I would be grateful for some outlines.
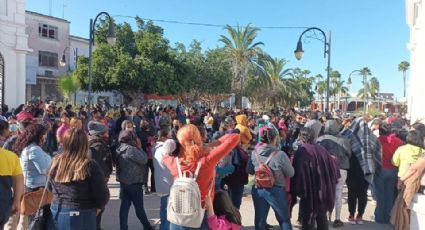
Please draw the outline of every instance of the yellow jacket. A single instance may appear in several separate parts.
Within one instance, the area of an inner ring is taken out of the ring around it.
[[[399,168],[398,175],[398,177],[402,177],[410,166],[411,165],[416,162],[421,155],[425,150],[418,147],[410,144],[406,144],[398,148],[394,154],[392,158],[392,161],[393,165]]]
[[[239,130],[240,130],[240,138],[242,145],[246,148],[248,148],[250,144],[252,137],[252,136],[248,127],[247,126],[247,116],[243,114],[241,115],[236,116],[236,120],[237,124],[235,128]]]

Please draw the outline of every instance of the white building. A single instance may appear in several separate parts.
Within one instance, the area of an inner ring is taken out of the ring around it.
[[[425,107],[423,101],[425,97],[425,92],[424,88],[425,84],[425,5],[424,7],[425,1],[421,0],[406,0],[406,18],[410,31],[410,40],[407,46],[410,51],[410,75],[408,95],[408,112],[411,118],[411,121],[414,122],[419,119],[423,119],[422,122],[425,122]]]
[[[26,91],[26,100],[37,99],[45,101],[52,100],[60,100],[60,95],[57,89],[58,78],[68,73],[69,69],[68,67],[59,65],[59,61],[63,53],[70,45],[69,32],[70,22],[63,19],[45,15],[36,12],[26,11],[26,18],[27,32],[29,36],[28,41],[28,45],[33,51],[27,54],[26,73],[27,76],[26,81],[27,86]]]
[[[26,75],[25,71],[26,61],[26,54],[31,51],[28,46],[28,35],[26,34],[25,13],[25,0],[0,0],[0,103],[9,105],[9,109],[15,108],[20,104],[25,103],[25,81]]]

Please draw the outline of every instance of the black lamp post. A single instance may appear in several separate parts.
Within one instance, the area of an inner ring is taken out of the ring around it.
[[[71,48],[70,47],[66,47],[63,51],[62,57],[60,61],[59,62],[60,66],[65,67],[67,63],[66,58],[66,53],[65,53],[67,49]],[[72,48],[72,49],[75,53],[76,57],[75,66],[74,68],[76,69],[77,68],[78,56],[78,48]],[[76,105],[77,91],[74,91],[74,106]],[[69,66],[68,71],[71,71]]]
[[[367,75],[363,74],[361,70],[353,70],[350,74],[349,73],[348,82],[352,83],[351,76],[351,75],[355,73],[360,73],[358,74],[363,75],[363,80],[364,93],[363,98],[364,96],[364,114],[368,113],[367,112],[367,106],[368,108],[367,102],[368,104],[367,99],[367,86],[366,88],[367,81],[366,83],[367,79],[366,80]]]
[[[90,19],[89,43],[89,61],[88,72],[89,76],[88,95],[88,108],[90,112],[91,107],[91,103],[92,83],[92,48],[94,44],[94,40],[95,26],[97,20],[99,16],[104,15],[108,18],[109,22],[109,26],[108,30],[107,39],[108,44],[113,45],[115,44],[116,40],[116,38],[114,30],[114,25],[112,19],[112,17],[106,12],[100,12],[95,18],[94,20]]]
[[[322,34],[324,38],[324,58],[328,57],[327,70],[327,77],[326,98],[326,104],[325,111],[328,112],[329,108],[330,85],[330,75],[331,67],[330,69],[331,45],[331,33],[329,33],[329,39],[327,39],[325,32],[319,28],[315,27],[310,27],[301,33],[300,37],[299,37],[296,49],[294,52],[295,56],[297,60],[301,60],[303,56],[304,52],[302,46],[302,36],[307,32],[312,30],[316,30],[322,33]]]

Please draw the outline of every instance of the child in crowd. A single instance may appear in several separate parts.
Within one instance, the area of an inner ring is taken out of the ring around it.
[[[210,194],[206,199],[206,207],[208,215],[208,225],[210,229],[215,230],[239,230],[241,226],[241,216],[237,208],[233,204],[227,192],[222,190],[220,190],[214,194],[214,203],[211,199]]]

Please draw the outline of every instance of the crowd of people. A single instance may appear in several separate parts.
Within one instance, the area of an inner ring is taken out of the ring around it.
[[[397,229],[404,229],[409,223],[407,210],[414,194],[421,189],[420,180],[425,170],[424,145],[425,125],[418,122],[412,125],[396,114],[372,117],[314,111],[279,110],[266,113],[248,110],[215,112],[203,107],[189,108],[158,105],[145,105],[138,107],[121,106],[113,109],[101,106],[74,108],[71,104],[62,109],[53,102],[44,103],[22,105],[11,113],[4,108],[0,120],[0,183],[0,229],[29,229],[36,224],[43,224],[44,229],[102,229],[102,215],[109,200],[108,182],[115,169],[116,179],[120,185],[120,206],[119,213],[120,229],[128,229],[128,214],[132,204],[143,229],[154,229],[145,211],[143,196],[151,192],[160,195],[160,229],[241,229],[243,216],[239,212],[244,194],[249,187],[255,211],[254,225],[257,230],[273,229],[266,221],[271,207],[282,230],[292,229],[293,224],[299,224],[302,229],[329,229],[328,219],[334,216],[331,225],[336,228],[349,224],[362,226],[369,190],[376,203],[374,219],[378,223],[395,225]],[[40,206],[41,210],[29,214],[21,212],[24,204],[21,197],[40,190],[52,195],[52,201]],[[344,186],[348,189],[348,216],[341,217]],[[298,214],[292,211],[295,204],[299,205]],[[297,216],[297,223],[290,223],[293,215]]]

